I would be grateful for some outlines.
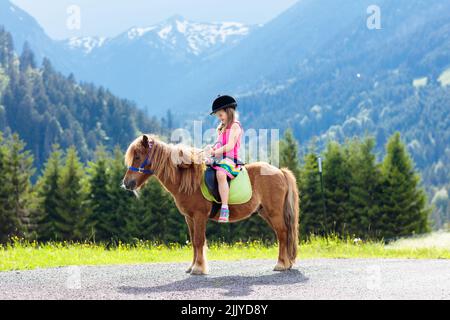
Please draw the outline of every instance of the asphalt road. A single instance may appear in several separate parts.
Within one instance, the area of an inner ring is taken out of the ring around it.
[[[168,263],[118,266],[76,267],[9,272],[0,272],[0,299],[390,299],[450,299],[450,260],[392,260],[370,259],[316,259],[299,261],[294,269],[283,273],[271,271],[275,261],[269,260],[246,260],[231,262],[216,261],[210,262],[210,274],[206,276],[192,276],[184,272],[188,263]]]

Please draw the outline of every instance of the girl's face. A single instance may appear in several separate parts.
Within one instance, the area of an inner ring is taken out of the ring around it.
[[[227,114],[223,108],[222,110],[218,110],[215,114],[218,119],[223,123],[226,123],[227,119]]]

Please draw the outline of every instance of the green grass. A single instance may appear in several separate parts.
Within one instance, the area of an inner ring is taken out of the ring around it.
[[[190,262],[192,258],[192,249],[190,245],[171,245],[167,246],[148,242],[141,242],[131,245],[121,244],[109,249],[102,244],[82,243],[53,243],[41,244],[34,242],[20,241],[16,239],[10,244],[0,247],[0,271],[4,271],[56,267],[75,265],[98,265],[131,264],[168,262]],[[345,240],[340,240],[334,237],[324,238],[313,237],[310,241],[301,243],[299,251],[299,259],[328,258],[405,258],[428,259],[450,259],[450,248],[428,247],[405,247],[387,246],[380,242],[355,242],[351,239]],[[230,245],[219,243],[210,243],[207,255],[209,260],[271,259],[275,262],[277,257],[278,249],[276,245],[266,245],[258,241],[246,243],[241,242]]]

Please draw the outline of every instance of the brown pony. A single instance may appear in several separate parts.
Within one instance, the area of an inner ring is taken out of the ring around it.
[[[180,145],[166,144],[153,135],[142,135],[130,144],[125,155],[125,163],[128,169],[123,180],[123,186],[128,190],[136,192],[142,187],[150,176],[154,175],[167,191],[171,193],[180,212],[184,216],[189,229],[190,238],[193,245],[193,258],[192,263],[186,272],[196,275],[208,273],[205,251],[206,247],[206,226],[212,204],[203,197],[200,188],[201,181],[205,167],[200,150]],[[249,218],[254,213],[258,213],[270,226],[275,231],[279,245],[279,251],[278,262],[275,267],[274,271],[282,271],[290,269],[295,262],[297,254],[299,213],[299,202],[298,191],[295,178],[291,171],[285,168],[279,169],[265,162],[256,162],[245,165],[249,175],[253,189],[252,197],[247,203],[238,205],[230,205],[230,222],[235,222]],[[213,218],[216,222],[218,217]]]

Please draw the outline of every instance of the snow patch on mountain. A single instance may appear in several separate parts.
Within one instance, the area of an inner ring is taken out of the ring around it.
[[[105,37],[73,37],[68,40],[67,45],[71,50],[80,49],[83,53],[88,54],[92,52],[95,49],[103,46],[108,39]]]
[[[241,23],[233,22],[227,22],[223,23],[208,23],[210,24],[192,23],[188,24],[185,33],[187,39],[192,53],[198,55],[206,49],[209,49],[219,44],[231,43],[235,43],[237,42],[249,34],[251,27],[248,26]]]
[[[146,33],[155,29],[157,27],[149,27],[145,28],[135,27],[129,30],[127,34],[128,34],[128,39],[133,40],[133,39],[138,38],[142,36]]]
[[[169,26],[166,26],[162,29],[158,31],[158,34],[161,39],[167,39],[168,37],[168,36],[172,30],[172,26],[171,25],[167,25]]]
[[[194,55],[199,55],[215,46],[227,43],[235,43],[244,37],[248,35],[252,27],[236,22],[224,22],[202,23],[189,21],[180,16],[175,16],[157,25],[146,28],[141,28],[142,32],[139,33],[139,37],[148,37],[148,32],[152,32],[158,35],[158,37],[171,47],[178,46],[185,46],[185,50]],[[139,40],[134,35],[133,40]]]

